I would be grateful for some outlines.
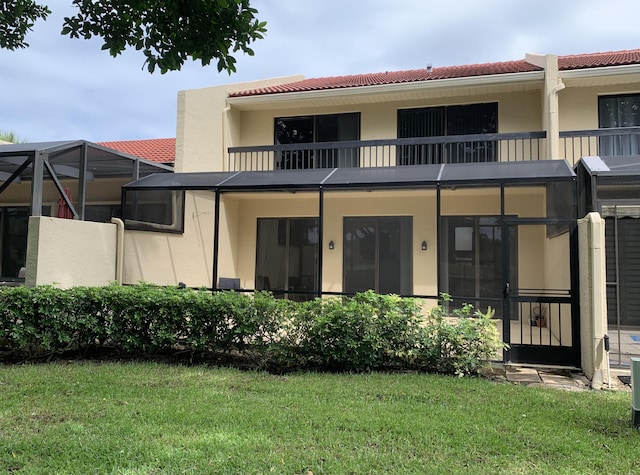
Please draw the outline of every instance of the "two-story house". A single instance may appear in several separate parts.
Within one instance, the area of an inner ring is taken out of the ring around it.
[[[294,77],[179,92],[175,173],[152,176],[124,186],[125,220],[125,281],[262,290],[293,299],[348,294],[368,289],[420,297],[433,303],[443,291],[453,296],[454,304],[468,302],[481,309],[493,308],[505,342],[510,345],[505,360],[579,366],[579,308],[576,222],[582,212],[602,209],[603,202],[584,198],[585,183],[598,172],[586,167],[579,185],[574,168],[582,156],[611,157],[639,154],[640,138],[640,50],[570,56],[534,55],[515,61],[312,79]],[[604,213],[615,220],[616,233],[608,237],[614,248],[623,229],[637,236],[637,222],[629,218],[640,200],[637,186],[627,183],[623,191],[627,212]],[[612,290],[639,285],[639,276],[630,274]],[[609,315],[619,325],[626,317]],[[627,304],[619,301],[616,312]]]

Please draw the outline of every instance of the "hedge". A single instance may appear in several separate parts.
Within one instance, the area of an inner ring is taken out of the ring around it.
[[[456,311],[453,319],[445,310],[447,297],[424,318],[418,300],[389,295],[379,295],[369,291],[350,297],[318,298],[305,303],[274,298],[270,293],[260,292],[250,295],[230,291],[218,292],[140,284],[132,286],[82,287],[59,289],[49,286],[0,288],[0,352],[6,358],[20,355],[32,358],[74,352],[81,355],[92,349],[107,348],[124,355],[151,356],[161,353],[183,352],[199,357],[224,354],[242,358],[256,367],[278,372],[305,369],[337,371],[362,371],[386,369],[407,369],[463,375],[476,373],[488,364],[503,346],[490,313],[484,314],[467,305]]]

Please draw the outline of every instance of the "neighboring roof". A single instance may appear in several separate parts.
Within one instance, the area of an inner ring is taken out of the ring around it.
[[[157,189],[187,190],[254,191],[303,190],[347,190],[362,189],[421,188],[434,187],[439,184],[452,185],[473,185],[507,183],[545,183],[561,180],[571,180],[576,176],[565,160],[542,160],[538,161],[503,163],[499,162],[483,163],[427,165],[371,168],[348,168],[293,170],[224,172],[178,173],[170,175],[152,175],[124,186],[126,190]]]
[[[230,93],[230,97],[256,96],[261,95],[346,88],[366,86],[374,86],[436,80],[540,71],[543,69],[524,60],[457,66],[450,66],[394,72],[390,72],[319,78],[312,78],[285,84],[234,92]],[[640,49],[634,50],[563,56],[558,57],[559,70],[568,70],[627,65],[632,64],[640,64]]]
[[[139,176],[144,176],[154,173],[160,173],[173,172],[172,168],[165,165],[138,158],[97,144],[81,140],[75,141],[63,141],[32,143],[10,144],[0,145],[0,179],[4,181],[21,167],[28,158],[40,154],[46,154],[51,165],[62,175],[69,173],[73,176],[79,173],[83,146],[86,146],[87,154],[87,172],[92,176],[97,178],[116,177],[132,177],[135,165],[139,166]],[[27,166],[20,172],[19,179],[31,179],[32,173],[31,166]]]
[[[99,142],[97,144],[154,162],[169,164],[175,162],[176,138],[161,138],[159,139],[152,139],[104,142]]]

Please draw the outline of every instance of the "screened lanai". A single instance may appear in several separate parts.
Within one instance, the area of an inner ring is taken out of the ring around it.
[[[0,145],[0,259],[2,280],[6,282],[19,281],[18,274],[25,265],[28,222],[29,216],[62,216],[80,220],[106,221],[120,212],[120,189],[123,184],[151,174],[170,173],[174,170],[169,167],[132,156],[89,142],[80,140]]]
[[[196,216],[211,216],[209,286],[214,290],[231,287],[243,291],[268,290],[279,296],[301,301],[320,295],[348,295],[367,289],[436,301],[443,291],[453,296],[452,306],[469,303],[486,312],[491,306],[505,341],[510,345],[504,360],[579,365],[576,176],[565,160],[527,162],[429,165],[376,168],[346,168],[299,170],[183,173],[150,176],[123,186],[124,220],[129,229],[191,234]],[[200,207],[184,207],[188,194],[209,195],[210,212]],[[205,239],[190,240],[174,268]],[[166,209],[158,220],[149,204],[161,200]],[[138,235],[137,249],[149,249],[143,236]],[[170,252],[176,256],[181,241]]]
[[[615,365],[629,365],[631,356],[640,356],[640,156],[623,156],[601,157],[582,157],[576,168],[580,198],[581,215],[594,211],[600,213],[605,221],[607,312],[608,332],[611,344],[611,363]]]
[[[436,301],[443,291],[453,296],[452,306],[470,303],[481,310],[493,309],[504,339],[510,346],[504,360],[579,365],[579,347],[577,291],[576,176],[565,160],[506,163],[448,164],[374,168],[345,168],[300,170],[180,173],[169,176],[153,175],[123,186],[124,224],[130,229],[187,234],[196,215],[207,214],[201,208],[185,210],[185,195],[209,193],[211,197],[210,283],[213,290],[230,287],[244,291],[265,290],[300,301],[320,295],[348,295],[367,289]],[[148,204],[160,200],[173,212],[162,212],[163,219],[155,219]]]
[[[31,192],[30,199],[31,215],[38,216],[42,214],[42,204],[44,181],[50,180],[71,209],[76,218],[83,219],[87,187],[87,183],[100,179],[115,178],[135,180],[153,173],[174,172],[171,167],[145,160],[85,141],[59,141],[51,142],[16,144],[7,144],[0,146],[0,179],[3,183],[0,187],[0,194],[6,191],[10,185],[29,181]],[[70,179],[74,180],[78,197],[76,201],[78,209],[66,198],[61,181]]]

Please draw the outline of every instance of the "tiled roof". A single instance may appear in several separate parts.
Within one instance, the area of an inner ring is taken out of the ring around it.
[[[348,88],[352,87],[381,85],[480,76],[537,71],[542,69],[523,60],[458,66],[451,66],[426,69],[332,77],[306,79],[301,81],[273,86],[235,92],[230,94],[231,97],[251,96],[284,93]],[[640,49],[636,50],[564,56],[559,56],[559,66],[561,70],[577,69],[634,64],[640,63]]]
[[[560,70],[583,69],[601,67],[616,66],[640,63],[640,49],[632,50],[610,52],[604,52],[578,55],[560,56],[558,59]]]
[[[257,89],[241,91],[229,94],[232,97],[247,96],[293,92],[347,88],[352,87],[407,83],[423,81],[500,74],[537,71],[542,69],[523,60],[515,61],[458,66],[390,72],[308,79],[296,82]]]
[[[98,142],[98,145],[106,147],[144,159],[155,162],[164,163],[171,163],[175,162],[175,158],[176,138],[163,138],[161,139],[131,140],[127,141]]]

